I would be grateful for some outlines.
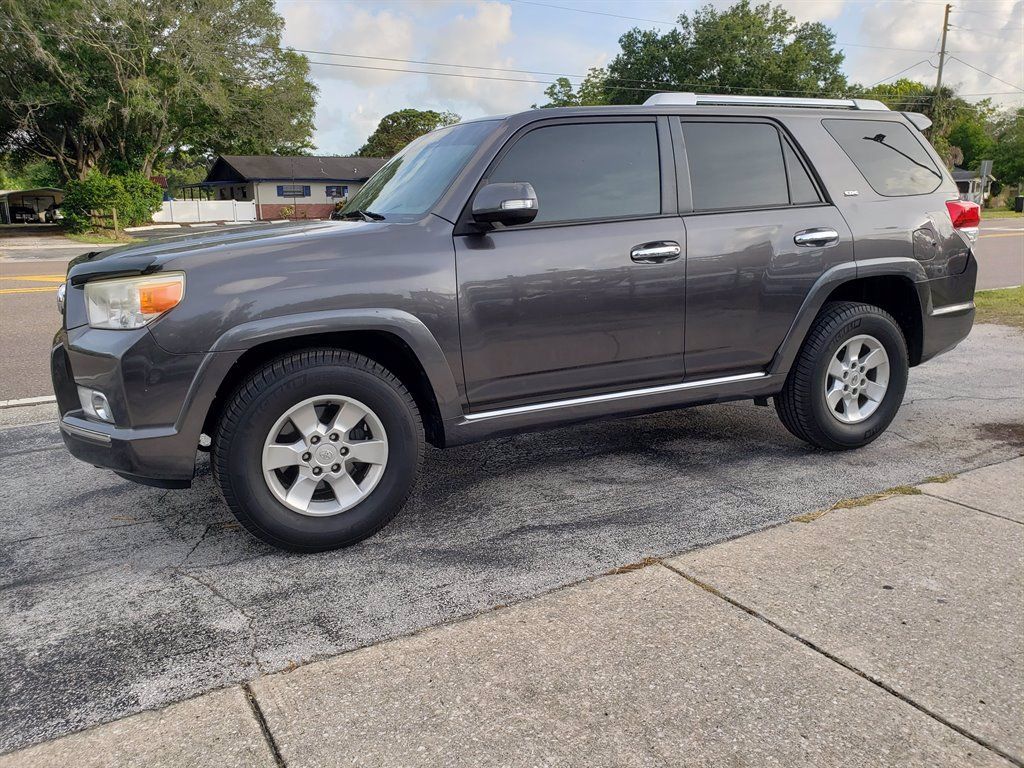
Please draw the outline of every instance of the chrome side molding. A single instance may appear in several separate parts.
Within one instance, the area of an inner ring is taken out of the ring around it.
[[[464,415],[465,421],[474,422],[570,407],[649,396],[712,386],[767,378],[768,374],[764,372],[749,373],[631,390],[560,400],[468,414]]]
[[[931,316],[937,316],[956,313],[970,310],[975,308],[975,303],[972,301],[962,303],[947,305],[941,307],[933,308],[931,312]]]

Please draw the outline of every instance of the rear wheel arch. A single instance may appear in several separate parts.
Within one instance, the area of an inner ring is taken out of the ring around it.
[[[916,284],[907,275],[884,274],[851,279],[834,288],[825,299],[825,303],[847,301],[873,305],[885,311],[895,319],[905,337],[910,365],[915,366],[921,362],[923,346],[923,310]]]

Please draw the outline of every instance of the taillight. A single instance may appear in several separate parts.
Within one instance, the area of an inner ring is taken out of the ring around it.
[[[973,202],[960,200],[949,200],[946,205],[954,228],[964,232],[972,241],[976,238],[981,219],[979,205]]]

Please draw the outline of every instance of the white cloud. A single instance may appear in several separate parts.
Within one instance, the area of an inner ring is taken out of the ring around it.
[[[513,40],[511,6],[505,3],[478,0],[470,5],[470,13],[460,13],[447,23],[438,28],[432,38],[427,59],[434,61],[467,63],[481,67],[530,69],[522,64],[517,65],[513,57],[502,53],[502,49]],[[488,113],[497,113],[523,108],[524,95],[531,93],[529,85],[500,80],[454,77],[431,77],[426,86],[427,97],[435,100],[456,102],[456,106],[462,106]],[[458,72],[480,76],[536,81],[535,76],[513,72],[497,72],[479,69],[445,67],[443,71]]]
[[[284,44],[300,49],[379,57],[406,59],[413,58],[417,39],[417,32],[410,15],[396,13],[390,10],[369,11],[356,4],[300,3],[283,3],[282,13],[286,20]],[[310,60],[329,62],[336,65],[359,65],[355,66],[333,66],[313,65],[314,77],[324,80],[344,80],[367,87],[386,85],[402,77],[401,73],[359,67],[401,68],[408,66],[399,63],[369,59],[309,54]]]
[[[1006,0],[1002,2],[961,2],[955,6],[947,39],[947,50],[951,57],[963,59],[977,70],[953,58],[946,59],[943,83],[956,87],[963,94],[998,94],[992,99],[1003,104],[1019,104],[1023,93],[996,79],[992,75],[1021,87],[1024,75],[1024,2]],[[853,48],[847,49],[847,71],[851,80],[870,84],[924,59],[929,60],[901,76],[932,85],[936,80],[943,5],[877,2],[858,6],[859,25],[852,29],[836,29],[839,40],[892,48],[920,49],[911,51]]]

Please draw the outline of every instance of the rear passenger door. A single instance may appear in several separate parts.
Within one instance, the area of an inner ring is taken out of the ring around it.
[[[682,117],[673,120],[674,138],[685,150],[679,153],[680,209],[687,231],[687,259],[685,362],[688,378],[761,370],[770,362],[792,324],[806,295],[819,276],[833,265],[853,260],[851,232],[837,209],[828,204],[805,159],[781,127],[767,119]]]

